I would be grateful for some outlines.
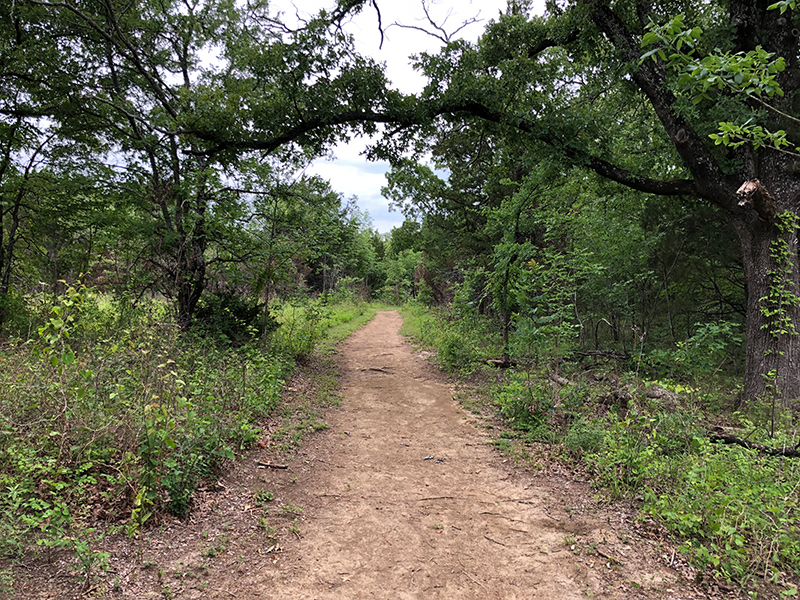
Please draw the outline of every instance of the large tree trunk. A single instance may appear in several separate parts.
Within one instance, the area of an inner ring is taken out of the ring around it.
[[[785,406],[795,405],[800,396],[800,308],[800,272],[798,268],[798,242],[792,216],[789,220],[779,216],[777,220],[768,222],[758,219],[735,218],[733,222],[740,240],[747,287],[746,361],[743,400],[780,398]],[[781,228],[781,222],[788,225]]]
[[[205,287],[205,281],[206,265],[202,245],[192,242],[187,257],[180,260],[177,271],[178,283],[177,299],[178,303],[178,324],[184,330],[188,329],[193,320],[195,311],[199,300]]]

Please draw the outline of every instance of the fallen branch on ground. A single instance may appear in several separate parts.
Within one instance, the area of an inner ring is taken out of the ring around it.
[[[568,386],[571,382],[570,380],[560,376],[554,373],[549,373],[548,377],[552,381],[557,384],[563,386]]]
[[[764,454],[771,456],[778,456],[792,458],[800,458],[800,452],[797,447],[780,449],[766,446],[730,435],[711,432],[708,436],[712,442],[737,445],[749,449],[756,450]]]

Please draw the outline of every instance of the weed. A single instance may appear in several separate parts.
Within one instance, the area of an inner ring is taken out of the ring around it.
[[[491,440],[490,444],[499,450],[502,454],[507,455],[512,452],[512,444],[510,440],[502,438]]]
[[[301,514],[303,509],[295,506],[291,502],[282,506],[278,509],[284,514]]]
[[[230,539],[228,535],[224,535],[217,538],[214,543],[209,546],[204,548],[201,552],[201,555],[206,558],[213,558],[223,553],[227,550]]]
[[[297,518],[294,518],[292,524],[288,527],[289,532],[293,533],[299,537],[300,531],[299,523]]]
[[[254,499],[256,506],[263,507],[268,503],[274,500],[274,494],[271,492],[264,489],[258,489],[254,495]]]
[[[275,527],[270,525],[266,518],[262,515],[258,520],[257,526],[262,529],[263,529],[266,536],[269,540],[274,540],[277,536],[277,531]]]
[[[277,409],[284,380],[293,367],[292,356],[308,354],[330,329],[337,341],[375,314],[372,308],[350,304],[343,308],[319,302],[282,309],[272,348],[265,349],[240,336],[237,349],[222,337],[205,335],[197,329],[186,334],[167,324],[166,306],[161,302],[141,303],[137,310],[126,313],[122,328],[116,306],[78,284],[59,296],[43,298],[40,312],[44,315],[38,335],[31,341],[8,339],[0,350],[0,464],[0,554],[15,557],[32,541],[44,546],[72,549],[78,561],[77,571],[84,577],[104,567],[107,556],[94,550],[94,537],[74,534],[78,526],[100,502],[113,520],[131,515],[126,529],[131,539],[140,538],[139,557],[143,552],[141,530],[158,522],[164,510],[183,518],[191,511],[193,494],[201,481],[215,478],[224,464],[259,438],[261,420]],[[286,427],[286,448],[294,447],[305,433],[326,428],[313,405],[296,414],[296,423]],[[336,404],[336,383],[332,370],[320,378],[317,404]]]
[[[0,595],[6,596],[10,598],[13,597],[14,583],[14,577],[12,569],[4,569],[0,571]]]

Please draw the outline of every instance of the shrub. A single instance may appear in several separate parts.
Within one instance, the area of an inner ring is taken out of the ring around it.
[[[206,334],[221,335],[235,344],[239,345],[255,339],[264,326],[263,305],[257,301],[244,298],[237,294],[228,291],[204,295],[199,302],[195,315],[195,328]],[[274,330],[277,324],[271,317],[267,327],[269,331]]]

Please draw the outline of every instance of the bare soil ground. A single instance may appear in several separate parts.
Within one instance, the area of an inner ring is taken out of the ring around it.
[[[344,344],[341,359],[343,394],[341,407],[328,412],[329,430],[310,438],[282,469],[262,466],[283,461],[269,445],[250,454],[218,486],[199,493],[189,522],[167,521],[148,533],[141,546],[122,538],[108,539],[110,571],[86,587],[76,587],[65,556],[40,557],[18,572],[14,596],[20,599],[98,597],[116,598],[361,599],[445,599],[704,598],[709,596],[692,583],[693,574],[658,531],[634,524],[629,507],[596,503],[589,485],[566,475],[538,474],[515,466],[490,445],[486,430],[453,399],[454,388],[399,336],[400,315],[384,311]]]

